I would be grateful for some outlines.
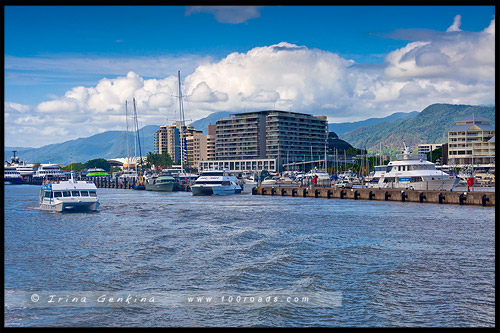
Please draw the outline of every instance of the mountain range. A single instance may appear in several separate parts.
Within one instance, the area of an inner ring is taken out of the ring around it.
[[[339,138],[346,141],[354,147],[366,149],[378,152],[380,144],[384,149],[384,151],[401,148],[403,139],[409,146],[415,146],[421,143],[443,143],[447,141],[447,131],[455,125],[455,121],[471,114],[482,116],[491,120],[493,125],[495,118],[495,107],[443,104],[432,104],[420,112],[414,111],[406,113],[398,112],[383,118],[371,118],[363,121],[348,123],[329,123],[329,130],[338,134]],[[57,163],[66,165],[72,162],[84,162],[96,158],[102,158],[109,159],[127,156],[127,136],[125,131],[108,131],[85,138],[80,138],[61,143],[48,145],[38,148],[10,147],[4,147],[4,160],[9,160],[12,155],[12,150],[17,150],[17,155],[22,160],[26,160],[30,163]],[[154,152],[154,133],[159,129],[160,125],[147,125],[140,130],[142,156],[146,156],[148,152]],[[207,135],[208,124],[215,124],[217,120],[231,116],[235,112],[216,112],[207,117],[191,123],[196,129],[201,130]],[[128,137],[130,157],[134,155],[134,135],[129,132]]]
[[[361,127],[365,127],[378,124],[384,122],[391,122],[410,118],[415,116],[420,112],[416,111],[410,112],[397,112],[383,118],[370,118],[363,121],[354,122],[334,123],[329,123],[329,130],[339,135],[355,130]]]
[[[445,104],[434,104],[427,107],[415,116],[410,118],[389,122],[384,122],[365,127],[362,127],[338,136],[355,147],[362,148],[366,147],[370,151],[379,151],[379,147],[386,148],[382,151],[398,149],[402,149],[404,139],[406,145],[414,147],[423,143],[446,143],[449,129],[455,126],[456,121],[473,114],[484,117],[490,120],[492,125],[494,125],[495,117],[495,107],[485,106],[457,105]]]
[[[79,162],[83,163],[89,160],[97,158],[102,158],[109,159],[123,157],[127,156],[127,131],[107,131],[85,138],[80,138],[60,143],[47,145],[39,148],[4,147],[4,160],[8,161],[13,154],[11,150],[17,150],[16,156],[19,156],[20,160],[25,160],[31,163],[56,163],[66,165],[72,162]],[[154,152],[154,133],[160,127],[155,125],[148,125],[139,130],[142,155],[146,156],[148,151]],[[135,141],[134,133],[128,133],[129,152],[129,156],[134,156],[134,152],[137,148],[137,155],[139,155],[139,150],[138,145],[134,145]]]

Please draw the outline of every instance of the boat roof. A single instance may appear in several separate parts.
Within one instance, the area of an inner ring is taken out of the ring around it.
[[[81,181],[73,181],[75,182],[67,181],[58,181],[60,182],[56,182],[50,183],[41,187],[45,190],[95,190],[96,188],[95,184],[93,182]]]
[[[162,179],[176,180],[175,179],[173,176],[169,175],[161,175],[157,177],[157,180]]]

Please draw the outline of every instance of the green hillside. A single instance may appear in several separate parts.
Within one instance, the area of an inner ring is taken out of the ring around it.
[[[449,129],[455,126],[455,122],[466,116],[473,114],[487,118],[494,124],[495,118],[495,107],[443,104],[434,104],[429,106],[412,118],[401,120],[394,122],[386,122],[366,127],[360,128],[338,136],[357,148],[366,147],[368,150],[379,151],[380,142],[384,151],[402,148],[403,139],[407,145],[415,147],[419,144],[424,143],[446,143]]]
[[[109,159],[127,156],[127,137],[125,131],[109,131],[84,138],[80,138],[61,143],[48,145],[38,148],[19,148],[17,149],[20,160],[26,160],[30,163],[55,163],[67,165],[71,162],[79,162],[83,163],[89,160],[97,158],[102,158]],[[148,125],[139,130],[140,136],[142,155],[146,156],[148,152],[154,152],[154,132],[160,127],[155,125]],[[129,152],[130,156],[134,156],[134,133],[128,132]],[[4,147],[4,160],[8,160],[12,154],[10,147]],[[137,154],[139,154],[139,149],[137,145]]]
[[[328,123],[329,131],[335,132],[339,135],[352,131],[362,127],[372,126],[373,125],[384,122],[392,122],[413,117],[419,113],[416,111],[406,113],[404,112],[397,112],[383,118],[371,118],[361,121],[356,122],[334,123]]]

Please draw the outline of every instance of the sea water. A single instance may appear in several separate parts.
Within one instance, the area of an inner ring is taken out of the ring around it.
[[[97,213],[50,213],[38,209],[39,187],[30,185],[4,186],[4,224],[5,326],[117,326],[237,326],[491,326],[495,324],[495,209],[490,207],[268,196],[246,194],[198,197],[188,192],[167,193],[118,189],[98,189],[100,207]]]

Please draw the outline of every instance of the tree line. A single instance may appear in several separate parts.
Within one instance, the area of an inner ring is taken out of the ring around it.
[[[82,163],[78,162],[69,164],[65,166],[62,166],[63,169],[68,170],[72,170],[76,172],[80,172],[87,169],[94,168],[99,168],[104,170],[109,173],[114,172],[120,171],[121,169],[117,167],[112,167],[110,163],[106,159],[100,158],[95,159]],[[144,167],[150,169],[154,167],[155,169],[160,170],[164,168],[171,168],[173,164],[172,159],[168,153],[162,154],[156,154],[149,152],[145,159],[143,161]],[[41,164],[37,163],[38,167]],[[138,165],[139,170],[141,165]]]

